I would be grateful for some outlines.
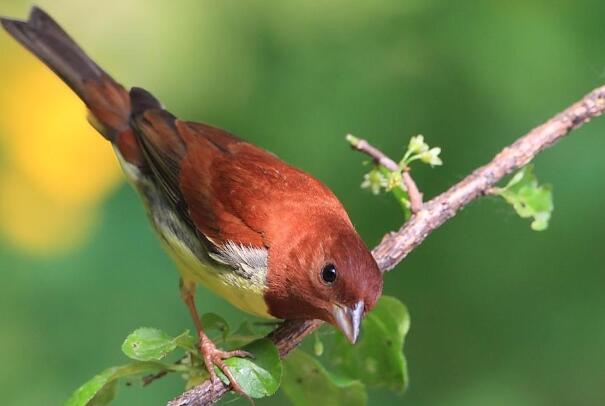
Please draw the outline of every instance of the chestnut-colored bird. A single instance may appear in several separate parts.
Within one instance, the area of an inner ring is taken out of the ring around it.
[[[204,333],[194,302],[195,285],[200,283],[225,298],[240,309],[259,316],[281,319],[321,319],[338,327],[353,344],[357,340],[362,317],[373,307],[382,291],[382,276],[373,257],[355,230],[342,205],[328,188],[310,175],[285,163],[273,155],[222,130],[203,124],[179,120],[169,112],[147,91],[136,87],[128,91],[114,80],[89,58],[55,21],[39,8],[33,7],[28,22],[1,18],[4,28],[59,76],[86,103],[91,123],[112,144],[127,177],[141,196],[151,221],[166,249],[178,266],[181,277],[181,292],[197,328],[205,364],[213,380],[217,379],[213,366],[219,367],[231,381],[234,390],[242,391],[222,360],[228,357],[249,355],[242,351],[222,351],[213,344]]]

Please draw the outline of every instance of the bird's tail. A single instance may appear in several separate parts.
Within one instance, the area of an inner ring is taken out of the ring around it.
[[[42,61],[64,81],[86,104],[91,113],[91,122],[108,140],[115,142],[120,133],[128,131],[131,111],[129,94],[121,85],[116,82],[91,59],[86,54],[54,20],[40,8],[33,7],[27,21],[21,21],[4,18],[0,18],[1,25],[19,42],[28,49]]]

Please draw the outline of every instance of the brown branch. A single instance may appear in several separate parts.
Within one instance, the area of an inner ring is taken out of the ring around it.
[[[380,268],[384,271],[391,270],[400,262],[432,232],[452,217],[461,209],[478,197],[484,195],[499,181],[505,176],[529,163],[537,154],[589,120],[602,114],[605,110],[605,86],[594,90],[582,99],[542,125],[534,129],[511,145],[505,148],[488,164],[478,169],[445,192],[424,204],[421,210],[412,216],[398,231],[386,234],[379,245],[372,252]],[[275,343],[282,357],[298,346],[304,337],[319,327],[323,323],[318,321],[286,321],[268,336]],[[211,392],[209,381],[204,383],[188,391],[169,403],[170,406],[195,406],[208,405],[217,401],[228,389],[224,384],[218,384]],[[368,144],[363,148],[370,151],[382,160],[381,164],[388,168],[389,163],[385,159],[392,161],[381,152]]]
[[[318,320],[298,321],[290,320],[285,322],[267,336],[274,343],[278,350],[281,358],[283,358],[291,351],[299,345],[306,336],[314,331],[324,323]],[[167,406],[200,406],[211,405],[220,399],[230,388],[221,382],[217,382],[214,387],[211,381],[207,380],[201,384],[187,391],[177,398],[169,402]]]
[[[425,203],[423,210],[413,216],[396,232],[386,234],[379,245],[372,252],[380,268],[385,271],[391,270],[400,262],[432,232],[452,217],[461,209],[478,197],[487,194],[495,184],[505,176],[526,165],[540,152],[558,141],[574,129],[605,112],[605,85],[594,90],[579,101],[505,148],[488,164],[478,169],[445,192]]]

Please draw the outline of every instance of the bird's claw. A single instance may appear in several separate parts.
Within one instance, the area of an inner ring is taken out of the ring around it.
[[[254,402],[250,397],[237,382],[224,361],[225,360],[232,357],[249,358],[254,358],[253,354],[243,350],[224,351],[216,347],[213,341],[203,334],[200,334],[200,348],[206,369],[207,369],[210,375],[212,396],[214,398],[215,389],[221,381],[217,375],[214,367],[216,366],[227,378],[233,391],[241,395],[249,400],[254,406]]]

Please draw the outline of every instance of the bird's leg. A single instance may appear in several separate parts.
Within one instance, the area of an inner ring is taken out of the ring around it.
[[[214,367],[218,367],[228,379],[234,391],[251,400],[236,381],[229,368],[225,365],[224,360],[234,356],[239,357],[254,357],[251,353],[242,350],[224,351],[216,347],[214,343],[205,333],[194,300],[195,284],[181,280],[180,286],[181,294],[183,300],[189,310],[198,334],[200,351],[204,361],[205,366],[209,373],[212,384],[212,391],[214,391],[214,386],[219,380]]]

